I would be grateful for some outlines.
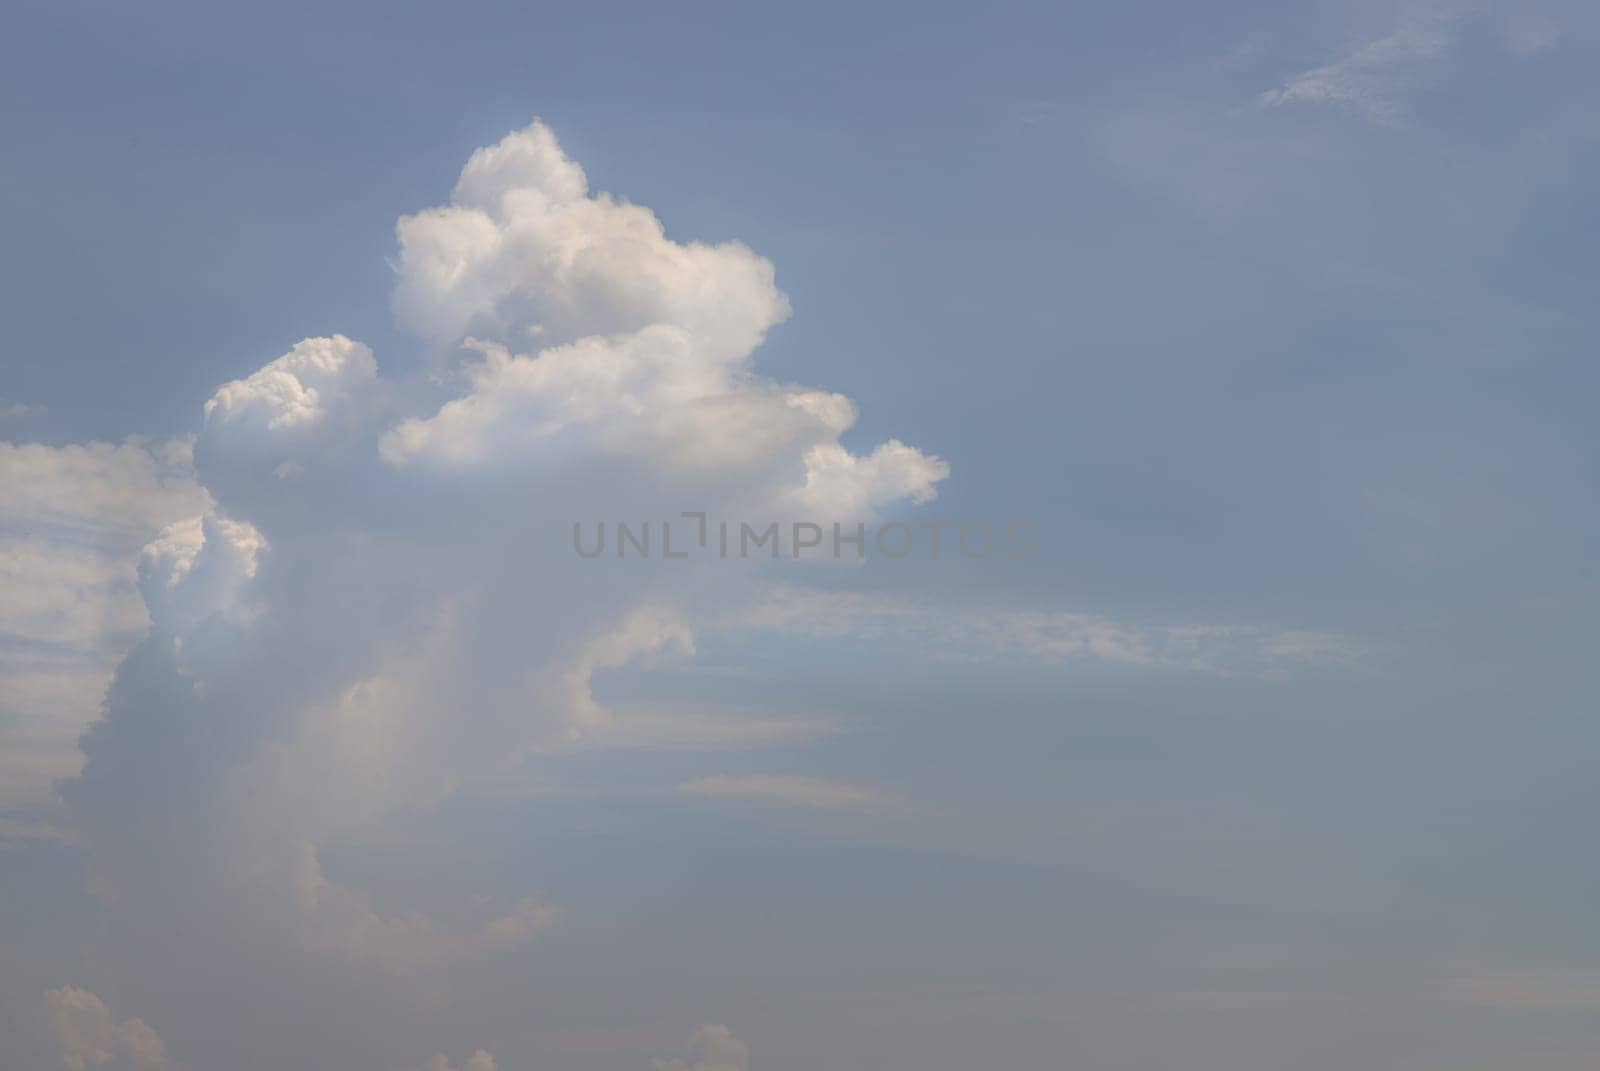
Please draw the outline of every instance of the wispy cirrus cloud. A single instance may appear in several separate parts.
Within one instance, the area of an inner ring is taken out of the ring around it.
[[[1381,126],[1400,125],[1404,112],[1399,99],[1404,90],[1422,78],[1428,66],[1444,54],[1452,42],[1452,28],[1457,16],[1451,10],[1431,8],[1414,8],[1403,13],[1395,31],[1357,46],[1339,59],[1292,76],[1279,87],[1264,92],[1259,99],[1264,106],[1327,105],[1347,110]]]
[[[1355,665],[1367,652],[1363,643],[1332,632],[1247,624],[1134,622],[1086,611],[944,604],[925,598],[774,586],[738,621],[744,627],[818,637],[851,636],[878,638],[909,635],[937,646],[940,656],[985,661],[1020,661],[1051,665],[1080,661],[1097,661],[1163,670],[1199,672],[1230,676],[1277,677],[1296,668]]]

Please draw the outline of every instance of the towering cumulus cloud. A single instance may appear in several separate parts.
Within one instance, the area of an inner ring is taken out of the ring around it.
[[[85,769],[66,791],[76,832],[89,846],[93,881],[110,904],[203,936],[215,956],[246,946],[406,974],[530,941],[560,917],[528,889],[446,920],[386,904],[325,874],[318,850],[401,808],[425,806],[537,752],[594,743],[611,716],[592,696],[590,674],[652,653],[692,651],[695,616],[738,594],[738,581],[643,563],[577,570],[568,539],[576,518],[662,515],[668,509],[757,509],[857,521],[896,501],[926,501],[947,471],[942,462],[894,440],[858,456],[839,444],[856,411],[841,395],[771,382],[751,371],[751,354],[788,311],[770,263],[741,244],[675,243],[648,209],[590,191],[582,170],[538,123],[472,155],[448,204],[400,220],[396,312],[430,347],[428,373],[387,378],[369,347],[339,335],[308,339],[250,376],[217,389],[193,447],[199,515],[173,521],[141,553],[137,576],[151,625],[112,681],[105,716],[84,740]],[[458,388],[420,403],[443,380]]]
[[[474,155],[462,173],[450,205],[403,219],[397,308],[401,318],[441,345],[466,337],[483,359],[468,371],[470,390],[429,416],[404,420],[380,440],[381,455],[393,465],[469,469],[501,457],[537,464],[559,446],[648,463],[656,480],[713,486],[721,493],[771,500],[800,496],[812,508],[846,505],[859,509],[904,496],[925,500],[946,470],[942,464],[894,441],[861,459],[842,451],[836,440],[856,419],[850,400],[828,392],[781,386],[751,376],[747,361],[768,330],[790,314],[769,262],[739,243],[677,244],[648,209],[590,192],[583,170],[563,154],[549,130],[536,125]]]

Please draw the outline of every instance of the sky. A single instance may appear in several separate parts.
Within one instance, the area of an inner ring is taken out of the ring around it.
[[[1593,429],[1600,13],[1571,0],[974,6],[71,4],[16,2],[0,19],[0,1066],[12,1071],[962,1071],[999,1066],[1087,1071],[1591,1071],[1600,1048],[1600,864],[1593,843],[1600,435]]]

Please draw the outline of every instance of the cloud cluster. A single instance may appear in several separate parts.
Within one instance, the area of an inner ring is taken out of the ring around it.
[[[30,449],[0,459],[31,473],[15,528],[30,537],[88,514],[117,523],[116,593],[111,660],[133,645],[107,692],[105,715],[83,739],[84,769],[66,790],[73,833],[87,844],[94,886],[116,910],[218,926],[240,949],[261,943],[404,974],[519,947],[556,922],[558,910],[529,893],[485,904],[476,919],[442,922],[404,904],[390,906],[324,872],[325,849],[402,810],[426,807],[537,754],[675,733],[659,719],[630,731],[594,698],[593,676],[638,660],[691,654],[695,616],[737,598],[743,581],[649,568],[573,573],[563,548],[573,518],[649,512],[670,501],[729,513],[741,507],[866,517],[895,503],[927,501],[948,470],[943,462],[892,439],[861,455],[840,445],[857,409],[839,394],[769,381],[751,367],[756,346],[789,312],[769,262],[741,244],[677,243],[648,209],[596,192],[546,127],[538,123],[472,155],[448,204],[400,220],[396,312],[433,347],[427,368],[387,375],[368,346],[339,334],[310,338],[211,396],[192,449],[164,468],[153,447]],[[698,719],[675,739],[752,739]],[[44,604],[13,626],[18,635],[51,636]],[[65,613],[62,643],[99,643]],[[105,575],[79,585],[105,599]],[[76,486],[49,474],[76,463]]]
[[[757,345],[789,312],[770,263],[740,244],[677,243],[649,210],[599,193],[538,123],[472,156],[448,204],[400,221],[396,311],[433,346],[425,368],[386,370],[368,346],[339,334],[305,339],[252,374],[216,388],[193,442],[0,449],[0,470],[16,488],[0,530],[8,680],[45,681],[59,662],[58,702],[41,683],[6,726],[51,726],[58,752],[93,718],[113,663],[102,716],[82,738],[83,769],[65,786],[63,823],[87,848],[91,882],[113,920],[136,932],[196,934],[194,973],[257,977],[262,956],[307,972],[330,966],[420,985],[444,968],[514,954],[561,920],[561,909],[526,889],[474,899],[471,911],[443,916],[407,899],[406,888],[369,889],[339,875],[336,850],[386,821],[505,777],[531,758],[602,746],[744,747],[835,732],[829,719],[754,720],[702,710],[611,710],[596,697],[596,676],[634,664],[692,656],[698,628],[911,634],[1050,660],[1083,656],[1201,669],[1238,636],[1128,629],[1088,615],[995,613],[931,624],[923,606],[790,591],[762,599],[759,566],[646,561],[575,567],[568,540],[575,518],[676,515],[677,510],[860,522],[896,505],[929,501],[948,470],[944,462],[893,438],[857,454],[839,440],[857,418],[854,404],[836,393],[766,380],[752,366]],[[869,788],[789,775],[688,779],[684,794],[833,810],[901,810],[900,801]],[[165,1060],[155,1036],[136,1021],[117,1025],[92,994],[57,991],[64,1050],[84,1068],[112,1059]],[[724,1027],[706,1027],[669,1071],[747,1071],[748,1052]],[[1266,661],[1331,649],[1312,636],[1252,635],[1242,641]],[[45,766],[29,792],[76,767]],[[464,1068],[490,1071],[491,1057],[477,1052]]]

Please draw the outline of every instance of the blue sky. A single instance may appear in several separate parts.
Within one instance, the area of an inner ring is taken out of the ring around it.
[[[1600,964],[1591,840],[1597,444],[1593,421],[1596,16],[1579,3],[1505,2],[802,8],[14,5],[0,27],[0,482],[0,1061],[19,1068],[796,1071],[1017,1067],[1578,1071],[1600,1045]],[[707,509],[728,519],[1031,524],[1033,556],[775,563],[577,561],[570,526]]]

